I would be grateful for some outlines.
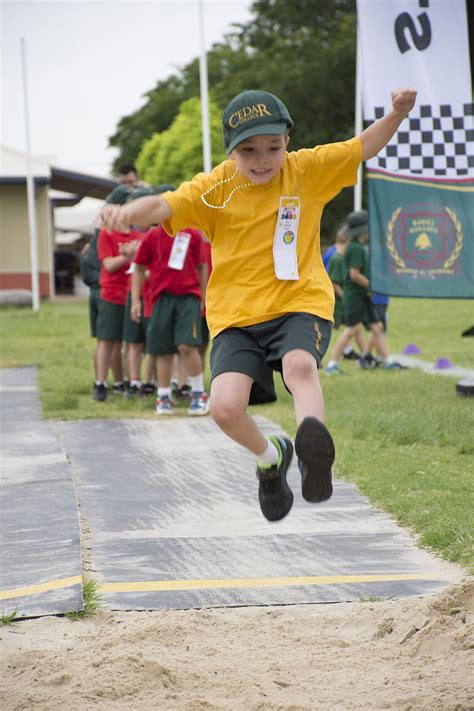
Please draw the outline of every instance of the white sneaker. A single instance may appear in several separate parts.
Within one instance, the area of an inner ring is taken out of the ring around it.
[[[161,398],[157,398],[156,403],[155,410],[155,414],[160,415],[173,415],[174,413],[172,400],[168,397],[163,397]]]
[[[342,374],[342,372],[340,368],[338,363],[333,363],[335,364],[329,365],[324,369],[325,373],[330,375],[333,374]]]
[[[210,404],[209,395],[205,392],[196,392],[191,395],[191,402],[187,410],[188,414],[192,416],[196,416],[205,415],[209,413]]]

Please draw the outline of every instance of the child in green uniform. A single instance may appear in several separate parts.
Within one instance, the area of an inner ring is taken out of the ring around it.
[[[336,250],[330,259],[328,266],[328,274],[333,286],[335,295],[334,318],[334,328],[338,329],[343,322],[344,315],[343,304],[344,259],[344,255],[348,244],[349,239],[344,226],[337,231],[335,243]]]
[[[140,200],[121,208],[106,206],[101,217],[109,230],[128,229],[130,225],[162,224],[171,235],[188,226],[199,228],[207,235],[212,247],[213,271],[207,288],[207,317],[213,341],[211,356],[211,414],[224,433],[256,455],[260,506],[267,520],[279,520],[289,512],[294,498],[285,478],[293,455],[293,443],[285,437],[266,437],[246,411],[256,382],[261,390],[272,390],[272,370],[279,370],[293,398],[298,427],[295,448],[301,473],[303,498],[311,502],[323,501],[332,495],[331,469],[335,454],[331,435],[323,424],[324,404],[318,374],[319,363],[330,340],[335,294],[321,259],[319,233],[322,209],[342,188],[356,183],[359,162],[375,155],[388,142],[415,103],[416,91],[398,90],[392,93],[392,110],[357,137],[348,141],[287,153],[289,133],[294,124],[286,107],[275,95],[260,91],[244,91],[230,102],[223,113],[224,142],[229,158],[208,174],[201,173],[172,193]]]
[[[351,212],[347,219],[347,232],[351,240],[344,254],[345,269],[343,285],[344,322],[345,328],[335,345],[332,357],[324,371],[329,374],[339,373],[339,361],[344,349],[364,324],[370,329],[374,345],[382,358],[381,367],[388,369],[392,368],[386,343],[382,319],[377,307],[372,301],[369,288],[370,284],[369,259],[366,247],[369,238],[368,231],[368,215],[366,210]],[[361,367],[370,362],[366,353],[362,353],[360,361]]]

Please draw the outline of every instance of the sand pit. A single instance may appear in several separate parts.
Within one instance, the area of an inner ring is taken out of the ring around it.
[[[1,628],[1,683],[0,706],[3,711],[41,709],[45,711],[95,709],[114,710],[247,711],[278,711],[373,709],[461,711],[474,708],[473,660],[474,582],[466,580],[434,596],[396,601],[347,603],[277,607],[119,613],[101,611],[95,618],[76,622],[61,618],[43,618]]]

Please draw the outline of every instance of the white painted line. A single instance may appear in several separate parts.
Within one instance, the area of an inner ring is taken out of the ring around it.
[[[401,354],[397,354],[392,357],[401,364],[413,368],[418,368],[430,374],[437,375],[442,375],[454,377],[462,377],[472,381],[474,381],[474,370],[455,366],[451,368],[443,369],[435,368],[433,363],[412,356],[408,356]]]

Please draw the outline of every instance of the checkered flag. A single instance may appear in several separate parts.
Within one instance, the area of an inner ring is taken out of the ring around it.
[[[380,169],[392,173],[418,175],[429,178],[463,179],[474,176],[474,103],[457,104],[446,104],[434,106],[424,104],[414,109],[387,146],[374,158],[367,162],[367,168]],[[385,114],[387,109],[381,105],[373,108],[372,116],[368,117],[365,122],[366,127]]]

